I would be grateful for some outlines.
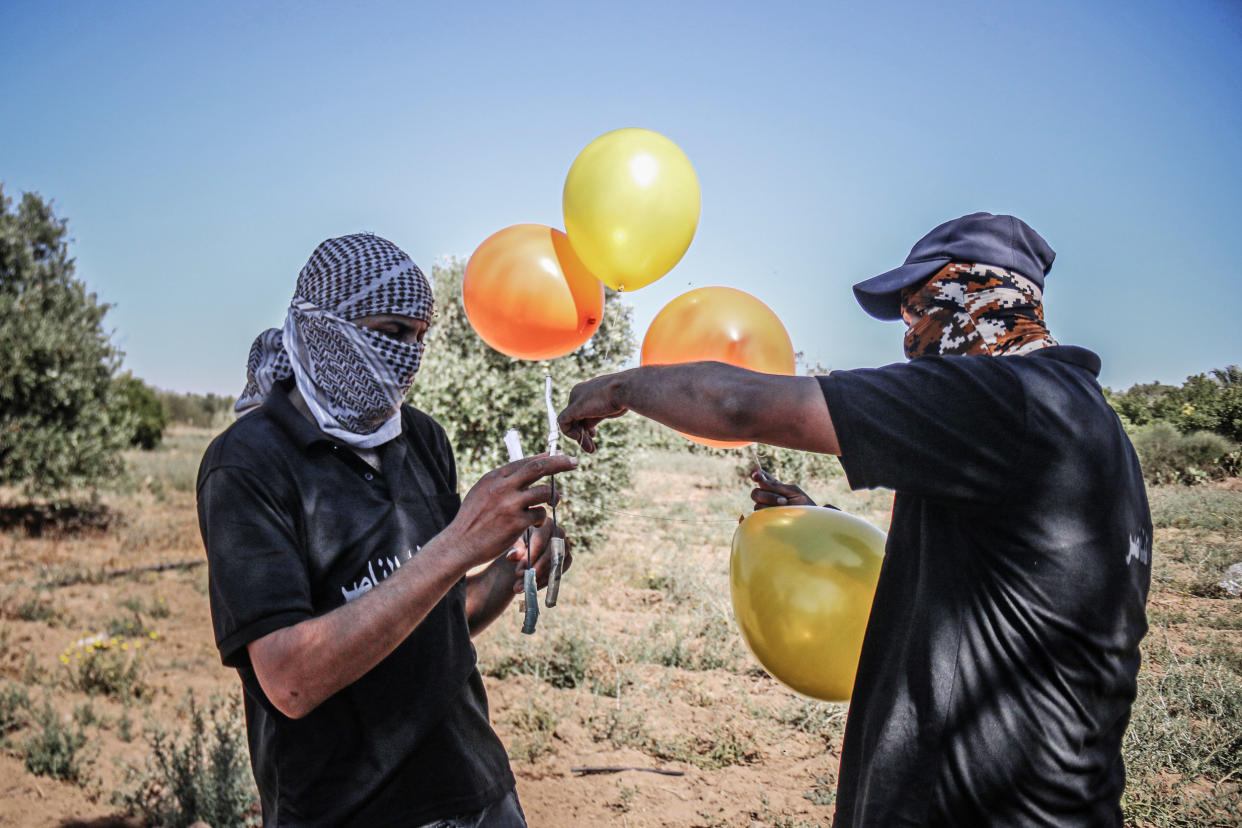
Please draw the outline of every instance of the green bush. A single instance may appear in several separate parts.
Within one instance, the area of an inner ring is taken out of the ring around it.
[[[639,657],[642,661],[690,671],[735,670],[743,651],[729,619],[718,611],[696,613],[683,620],[666,617],[658,618],[645,633]]]
[[[1159,422],[1169,423],[1185,434],[1201,431],[1212,432],[1235,442],[1242,442],[1242,366],[1232,365],[1222,369],[1213,369],[1210,373],[1191,376],[1179,387],[1156,383],[1138,384],[1123,392],[1106,391],[1107,399],[1127,425],[1136,427]]]
[[[513,761],[532,762],[546,754],[555,752],[553,738],[556,728],[560,724],[561,718],[557,713],[541,704],[538,699],[532,699],[528,704],[517,707],[506,721],[506,725],[514,734],[507,746],[508,755]]]
[[[1180,406],[1176,415],[1176,422],[1180,430],[1187,432],[1199,430],[1213,432],[1234,441],[1242,441],[1242,370],[1236,364],[1225,369],[1216,369],[1209,375],[1197,375],[1188,378],[1177,395]]]
[[[1176,396],[1178,387],[1154,382],[1145,384],[1137,384],[1123,392],[1115,392],[1105,389],[1106,397],[1112,406],[1128,425],[1141,426],[1156,421],[1167,421],[1175,416],[1179,405]]]
[[[1140,460],[1144,476],[1150,483],[1178,483],[1191,484],[1221,477],[1230,472],[1230,458],[1236,447],[1220,435],[1204,431],[1181,434],[1170,422],[1156,421],[1133,429],[1131,438]]]
[[[427,335],[427,348],[421,369],[410,394],[410,402],[442,423],[454,448],[463,489],[484,473],[508,461],[502,435],[511,427],[519,429],[527,455],[544,451],[549,430],[544,399],[544,376],[549,372],[554,380],[554,403],[562,407],[572,386],[579,381],[621,369],[634,352],[630,309],[612,292],[607,293],[602,324],[590,341],[572,354],[554,360],[534,362],[510,358],[490,348],[473,331],[465,315],[460,293],[465,264],[454,260],[433,269],[437,316]],[[610,424],[594,455],[584,456],[580,470],[557,478],[566,508],[558,512],[572,541],[587,549],[600,544],[610,508],[617,508],[630,483],[630,458],[637,441],[633,438],[634,418],[624,418]],[[563,438],[561,448],[573,453],[577,446]]]
[[[25,763],[27,770],[34,774],[84,784],[87,780],[87,772],[90,762],[88,755],[83,749],[87,743],[84,724],[79,715],[72,728],[60,719],[52,708],[49,700],[45,700],[43,708],[35,714],[35,720],[40,730],[28,740],[25,746]]]
[[[49,596],[44,593],[37,592],[25,600],[17,607],[16,612],[18,618],[25,621],[51,623],[57,618],[57,613]]]
[[[140,675],[141,658],[139,649],[130,647],[128,643],[117,643],[117,639],[110,639],[93,646],[87,646],[70,668],[70,682],[73,687],[90,695],[104,695],[119,698],[139,698],[149,691]],[[68,665],[67,657],[62,657],[62,662]]]
[[[167,414],[154,389],[148,386],[140,379],[133,376],[131,372],[125,372],[114,380],[121,405],[131,413],[133,422],[133,434],[130,440],[130,444],[146,450],[154,449],[161,441],[167,422]]]
[[[152,631],[147,625],[139,611],[133,612],[112,617],[106,623],[106,634],[111,637],[126,638],[141,638],[146,636]]]
[[[820,454],[757,444],[750,456],[736,466],[736,471],[742,478],[747,478],[757,465],[780,481],[798,486],[806,490],[826,481],[843,475],[839,460],[833,455]]]
[[[7,680],[4,686],[0,691],[0,738],[24,726],[29,715],[30,701],[29,696],[25,688]]]
[[[171,828],[184,828],[200,820],[216,828],[243,828],[257,824],[257,792],[250,769],[243,717],[237,697],[226,701],[214,700],[204,712],[190,695],[187,706],[189,730],[177,737],[158,727],[147,734],[150,752],[143,767],[127,766],[125,787],[114,795],[113,802],[131,814],[142,817],[146,823]]]
[[[120,452],[133,433],[132,416],[120,400],[113,379],[121,358],[102,322],[108,308],[74,276],[74,264],[68,253],[66,220],[56,218],[50,204],[34,193],[25,193],[15,213],[0,188],[0,450],[0,484],[20,485],[27,495],[52,495],[95,485],[118,476],[122,470]]]
[[[576,630],[562,630],[550,636],[546,633],[523,642],[524,647],[507,650],[493,663],[486,662],[481,665],[482,672],[489,676],[502,679],[521,674],[532,675],[556,688],[571,688],[583,686],[597,650],[591,641]]]

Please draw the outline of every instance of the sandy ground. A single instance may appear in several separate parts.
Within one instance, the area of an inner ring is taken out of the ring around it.
[[[632,498],[613,524],[608,550],[579,558],[562,591],[561,607],[545,612],[536,636],[520,636],[517,604],[477,641],[496,728],[510,750],[521,800],[532,826],[765,826],[799,828],[829,824],[845,707],[803,700],[762,671],[739,640],[728,608],[727,561],[733,522],[746,507],[746,486],[734,476],[732,460],[692,457],[643,468],[634,490],[661,492],[661,507]],[[107,530],[65,537],[30,537],[16,530],[0,536],[0,680],[24,685],[35,708],[47,698],[62,718],[89,702],[95,723],[87,728],[91,760],[84,785],[29,774],[23,762],[24,746],[37,729],[30,722],[6,735],[0,753],[0,826],[137,825],[121,817],[110,796],[123,785],[123,765],[140,763],[149,750],[142,731],[148,727],[185,728],[184,699],[238,694],[237,677],[219,664],[213,642],[192,492],[148,489],[110,500],[121,520]],[[74,664],[61,661],[74,644],[136,613],[144,624],[141,649],[142,697],[127,704],[110,695],[89,696],[74,686]],[[833,501],[885,527],[890,500],[884,492],[850,495],[838,480]],[[173,562],[186,568],[98,580],[98,573]],[[558,660],[581,666],[570,686],[554,686],[549,665]],[[88,576],[99,582],[35,589],[37,585]],[[628,768],[614,773],[575,774],[583,766]]]

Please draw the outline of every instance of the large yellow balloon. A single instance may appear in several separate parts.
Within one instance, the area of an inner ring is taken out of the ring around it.
[[[700,213],[701,199],[697,176],[687,156],[669,139],[648,129],[626,128],[609,132],[592,141],[576,158],[568,174],[563,191],[563,210],[567,235],[578,257],[594,276],[614,290],[635,290],[665,275],[681,259],[694,236]]]
[[[741,635],[764,668],[774,677],[799,693],[825,701],[848,701],[851,695],[861,648],[883,556],[885,533],[865,521],[840,511],[820,507],[798,506],[761,509],[748,516],[734,533],[730,565],[731,597]]]

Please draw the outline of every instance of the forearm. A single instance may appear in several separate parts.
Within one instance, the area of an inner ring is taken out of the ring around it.
[[[503,556],[481,572],[467,579],[466,590],[466,613],[471,637],[477,635],[493,622],[510,604],[514,596],[514,587],[515,579],[513,563]]]
[[[746,439],[760,418],[762,390],[754,382],[755,374],[716,361],[663,366],[645,366],[615,374],[612,386],[615,403],[678,430],[713,439]]]
[[[359,598],[324,615],[278,630],[248,645],[252,664],[265,694],[276,708],[293,719],[304,716],[338,691],[359,679],[395,650],[464,574],[459,557],[449,554],[452,541],[442,532],[384,581]]]
[[[527,529],[541,521],[543,504],[550,502],[551,487],[535,482],[546,475],[569,471],[577,466],[576,458],[560,455],[529,458],[502,466],[484,475],[468,492],[452,522],[390,576],[361,597],[326,614],[268,634],[248,645],[250,660],[263,691],[278,710],[294,719],[303,716],[335,693],[359,679],[395,650],[446,594],[473,566],[493,563]]]
[[[608,377],[614,403],[680,431],[710,439],[751,441],[825,453],[839,453],[836,437],[819,385],[813,378],[774,375],[750,371],[715,361],[662,366],[643,366]]]

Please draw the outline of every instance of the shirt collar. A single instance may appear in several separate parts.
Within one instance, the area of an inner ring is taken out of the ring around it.
[[[1069,345],[1060,345],[1043,348],[1026,354],[1027,357],[1036,357],[1049,358],[1071,364],[1089,371],[1098,378],[1101,367],[1101,361],[1099,356],[1090,350],[1077,346]]]
[[[262,412],[270,418],[288,434],[300,448],[307,449],[318,442],[329,443],[334,442],[296,409],[288,397],[288,393],[293,383],[292,377],[274,383],[262,405]]]

